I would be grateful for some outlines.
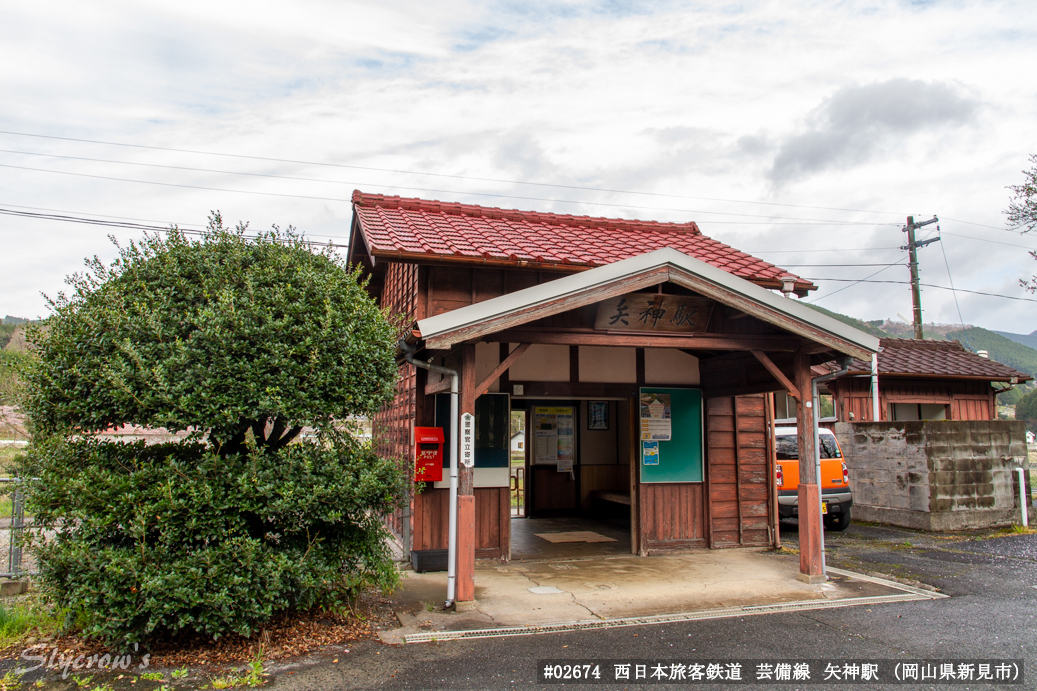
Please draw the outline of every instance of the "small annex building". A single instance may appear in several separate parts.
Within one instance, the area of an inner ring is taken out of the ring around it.
[[[881,338],[878,360],[880,419],[887,421],[948,420],[997,420],[996,396],[998,392],[1033,379],[1033,377],[980,354],[965,349],[959,341]],[[827,384],[834,397],[837,420],[845,422],[872,421],[871,363],[855,359],[847,374]]]
[[[379,452],[405,459],[415,458],[414,426],[448,428],[450,378],[410,365],[403,356],[458,372],[460,412],[474,414],[474,464],[459,471],[457,601],[472,600],[474,559],[510,560],[512,523],[542,516],[591,515],[591,499],[605,497],[627,517],[631,552],[646,556],[673,551],[773,544],[777,514],[768,392],[785,391],[795,398],[799,429],[812,429],[811,367],[830,361],[869,360],[879,347],[878,340],[775,291],[804,296],[816,286],[774,265],[705,236],[695,223],[666,223],[571,216],[368,194],[356,191],[348,259],[369,277],[368,291],[405,322],[397,397],[373,422]],[[393,520],[391,526],[407,551],[445,549],[448,537],[449,494],[444,480],[429,482]],[[801,572],[807,580],[821,577],[820,509],[817,485],[800,485]],[[512,413],[525,415],[525,454],[512,462],[510,445]],[[523,517],[513,517],[512,463],[524,469]],[[801,433],[799,457],[812,467],[814,435]]]

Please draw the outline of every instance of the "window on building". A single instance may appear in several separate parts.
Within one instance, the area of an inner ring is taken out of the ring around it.
[[[944,404],[894,403],[890,404],[891,412],[891,419],[895,421],[943,420],[948,419],[948,406]]]
[[[781,422],[794,422],[796,418],[796,401],[787,393],[777,392],[774,394],[775,402],[775,410],[774,412],[775,420]],[[835,418],[835,414],[834,397],[829,393],[819,393],[818,407],[819,419],[823,420]]]

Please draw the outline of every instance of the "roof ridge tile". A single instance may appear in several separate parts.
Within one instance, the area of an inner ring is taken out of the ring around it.
[[[695,222],[680,223],[604,217],[580,216],[547,212],[500,208],[399,196],[367,193],[355,189],[352,196],[353,205],[370,209],[375,207],[488,218],[515,221],[526,221],[563,226],[584,225],[595,228],[604,228],[658,230],[700,235],[701,231]]]

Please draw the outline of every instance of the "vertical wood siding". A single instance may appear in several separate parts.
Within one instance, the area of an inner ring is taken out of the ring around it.
[[[739,546],[765,546],[769,544],[768,520],[772,499],[768,491],[769,483],[766,444],[766,415],[763,395],[710,398],[706,402],[708,479],[710,510],[709,541],[712,548]]]
[[[475,488],[476,510],[476,558],[492,558],[508,560],[510,550],[504,538],[509,532],[501,528],[510,519],[510,490],[506,488]],[[413,550],[448,549],[449,490],[429,488],[414,497],[414,527]]]
[[[642,483],[640,487],[640,512],[641,538],[640,545],[642,554],[652,554],[670,550],[706,547],[703,491],[703,483]]]
[[[996,418],[993,387],[986,381],[960,380],[915,380],[904,378],[886,378],[879,376],[880,400],[880,415],[884,419],[889,415],[888,406],[890,402],[900,402],[907,398],[912,402],[950,405],[950,420],[988,420]],[[845,421],[858,421],[872,421],[872,410],[870,390],[870,377],[860,377],[839,380],[828,385],[834,390],[841,409],[839,419]]]

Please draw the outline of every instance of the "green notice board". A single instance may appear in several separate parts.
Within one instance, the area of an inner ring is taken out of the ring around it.
[[[639,429],[642,433],[640,467],[640,478],[643,483],[685,482],[703,482],[703,413],[701,389],[644,387],[640,390],[639,413]]]

